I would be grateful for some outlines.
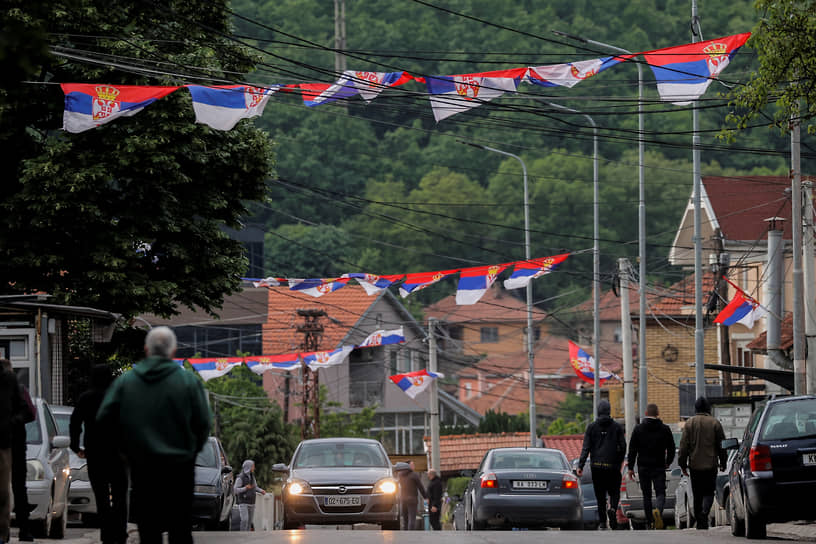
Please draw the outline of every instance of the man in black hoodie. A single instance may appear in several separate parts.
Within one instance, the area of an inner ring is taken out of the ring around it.
[[[616,513],[620,497],[621,468],[626,452],[625,433],[623,427],[610,417],[611,409],[609,402],[602,399],[598,404],[598,418],[587,426],[584,438],[582,450],[576,473],[580,478],[588,456],[592,471],[593,488],[598,501],[598,511],[600,520],[599,529],[606,529],[608,516],[609,528],[616,529]],[[604,506],[609,495],[609,509],[605,511]]]
[[[670,429],[658,418],[659,412],[656,404],[648,404],[642,422],[635,426],[630,439],[628,458],[628,477],[634,481],[634,467],[637,466],[643,498],[644,509],[647,522],[656,529],[663,529],[663,520],[662,515],[665,503],[666,480],[665,471],[670,465],[675,455],[675,446],[673,436]],[[656,508],[652,509],[652,487],[654,487]]]

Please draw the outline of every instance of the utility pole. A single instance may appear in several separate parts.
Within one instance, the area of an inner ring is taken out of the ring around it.
[[[701,220],[701,195],[702,185],[701,180],[700,159],[699,113],[696,99],[692,106],[693,136],[692,146],[693,158],[693,198],[694,214],[693,218],[694,234],[694,269],[695,305],[695,399],[705,395],[704,342],[704,321],[702,305],[702,243]],[[692,0],[691,28],[692,32],[692,44],[701,41],[699,34],[699,20],[696,0]]]
[[[437,471],[437,474],[441,474],[440,469],[440,438],[439,415],[438,387],[436,378],[431,382],[430,389],[430,423],[432,443],[431,446],[431,468]],[[435,328],[437,320],[434,318],[429,318],[429,372],[433,373],[437,373],[437,353],[435,332]]]
[[[816,271],[814,271],[814,215],[813,192],[813,181],[807,181],[803,184],[805,188],[805,199],[803,224],[804,228],[804,252],[803,256],[805,309],[805,330],[807,361],[806,359],[807,394],[816,394]]]
[[[633,384],[633,373],[632,340],[630,307],[629,292],[629,283],[631,266],[627,258],[618,259],[620,287],[621,309],[622,355],[624,370],[624,406],[626,441],[628,445],[635,423],[634,391]]]
[[[346,70],[346,57],[344,53],[346,46],[345,8],[345,0],[334,0],[334,14],[335,36],[334,44],[335,50],[335,71],[338,77]]]
[[[800,127],[801,123],[797,112],[792,118],[791,143],[792,209],[792,223],[793,271],[792,275],[793,287],[793,359],[794,381],[794,394],[798,395],[806,393],[806,378],[804,344],[804,310],[803,287],[802,252],[802,191],[800,145]]]
[[[319,377],[317,369],[311,370],[304,363],[303,368],[304,373],[303,386],[303,413],[302,438],[318,438],[320,434],[319,420],[320,416],[319,387]],[[324,328],[319,319],[326,316],[326,311],[318,309],[298,309],[297,314],[304,319],[304,324],[297,327],[297,332],[305,335],[300,347],[304,351],[318,351],[321,343]],[[311,402],[313,410],[313,416],[308,415]]]

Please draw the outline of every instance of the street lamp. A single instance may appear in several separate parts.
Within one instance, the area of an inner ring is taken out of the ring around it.
[[[647,387],[646,339],[645,333],[646,293],[646,259],[645,196],[644,146],[643,133],[644,129],[643,98],[643,76],[641,63],[637,63],[638,78],[638,159],[639,199],[638,213],[639,261],[639,369],[638,377],[639,384],[639,410],[642,412],[648,402]],[[585,38],[556,30],[551,30],[554,34],[583,43],[597,46],[623,54],[632,54],[631,51],[605,43]],[[596,362],[598,355],[596,351]]]

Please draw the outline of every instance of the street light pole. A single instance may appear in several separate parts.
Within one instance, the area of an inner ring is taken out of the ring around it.
[[[639,333],[638,343],[639,363],[638,381],[639,391],[639,405],[638,409],[641,414],[648,402],[648,381],[646,355],[646,333],[645,329],[646,297],[646,234],[645,219],[646,215],[645,206],[645,167],[644,160],[645,146],[643,137],[644,129],[643,96],[643,69],[641,63],[637,63],[638,79],[638,177],[639,196],[638,219],[639,259]],[[605,43],[554,30],[555,34],[580,42],[601,47],[615,52],[632,55],[631,51]]]

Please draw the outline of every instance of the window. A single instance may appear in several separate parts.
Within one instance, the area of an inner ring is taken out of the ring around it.
[[[481,343],[494,343],[498,342],[499,335],[498,334],[498,327],[483,327],[480,329]]]
[[[450,326],[448,330],[450,338],[454,340],[463,340],[463,326]]]
[[[738,345],[736,349],[736,360],[735,362],[736,366],[740,366],[748,368],[754,367],[754,363],[753,352],[747,349],[743,346]]]
[[[389,354],[391,374],[394,375],[399,373],[398,360],[398,353],[396,350],[392,350]]]
[[[465,398],[467,399],[471,399],[472,397],[472,384],[470,383],[466,383],[465,386]]]
[[[174,328],[178,342],[177,356],[181,358],[198,356],[203,357],[233,357],[239,351],[255,355],[262,354],[262,340],[261,323],[251,325],[211,326],[202,327],[186,326]]]
[[[616,327],[614,331],[614,342],[617,343],[622,343],[622,332],[620,327]]]

